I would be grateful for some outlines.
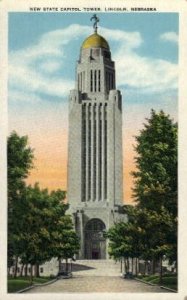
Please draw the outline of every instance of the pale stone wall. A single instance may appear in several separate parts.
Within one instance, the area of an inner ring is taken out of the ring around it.
[[[70,205],[69,212],[73,217],[75,228],[81,240],[81,248],[79,258],[84,258],[85,245],[84,236],[84,229],[88,221],[92,219],[99,219],[103,221],[107,230],[117,221],[121,219],[126,220],[126,216],[118,214],[118,206],[123,205],[122,198],[122,122],[122,99],[120,91],[115,90],[115,66],[112,60],[110,50],[99,48],[97,49],[85,49],[81,50],[80,58],[77,65],[76,90],[70,92],[69,119],[69,134],[68,167],[68,201]],[[106,194],[106,185],[107,187],[107,197]],[[83,124],[83,117],[85,120]]]

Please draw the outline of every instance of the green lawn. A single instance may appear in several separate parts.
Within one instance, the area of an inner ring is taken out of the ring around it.
[[[13,293],[23,289],[30,286],[31,285],[29,277],[19,277],[15,278],[8,278],[8,293]],[[52,279],[48,277],[40,277],[38,278],[34,277],[33,280],[33,284],[40,283],[42,284],[43,283],[47,282]]]
[[[177,291],[177,275],[175,274],[164,274],[163,276],[163,280],[161,285],[165,287],[167,287],[173,289]],[[155,284],[159,284],[159,276],[157,275],[149,275],[145,276],[139,276],[137,277],[147,282],[149,282]]]

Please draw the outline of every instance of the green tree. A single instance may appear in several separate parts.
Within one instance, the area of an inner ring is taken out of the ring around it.
[[[59,190],[49,193],[47,189],[41,190],[38,183],[33,186],[26,186],[25,180],[28,176],[30,171],[33,167],[33,151],[28,145],[28,137],[19,137],[16,132],[13,132],[8,139],[8,227],[8,266],[11,267],[15,258],[15,271],[14,275],[16,276],[18,258],[21,259],[23,265],[31,264],[31,271],[34,264],[39,271],[39,265],[54,257],[63,258],[67,260],[77,253],[79,248],[79,241],[73,229],[72,221],[70,216],[65,215],[68,207],[67,203],[65,203],[66,192]],[[32,280],[32,270],[31,272],[31,282]]]
[[[136,143],[135,150],[137,154],[135,159],[137,171],[133,172],[133,175],[135,179],[134,190],[134,197],[139,206],[153,210],[159,211],[163,205],[175,218],[177,215],[177,124],[172,121],[172,119],[162,111],[157,114],[153,109],[151,112],[151,116],[144,125],[144,128],[140,131],[140,135],[136,137]]]
[[[10,134],[7,141],[8,171],[8,267],[10,268],[14,261],[15,256],[15,274],[17,268],[18,250],[16,242],[19,234],[20,226],[19,222],[21,222],[20,215],[20,209],[22,194],[25,187],[25,180],[28,176],[30,171],[33,167],[33,151],[28,145],[28,137],[24,136],[20,137],[15,131]]]
[[[110,240],[109,245],[109,253],[116,259],[122,257],[129,258],[138,257],[146,260],[160,260],[160,283],[162,280],[162,260],[164,255],[171,261],[177,261],[177,124],[172,121],[162,110],[158,114],[152,109],[151,116],[144,125],[144,128],[140,131],[140,135],[136,137],[136,142],[135,150],[137,155],[135,159],[136,165],[136,170],[133,174],[135,180],[134,182],[133,195],[136,201],[136,207],[124,207],[124,213],[127,214],[128,222],[116,224],[108,231],[107,235]]]
[[[15,131],[13,131],[8,138],[7,152],[8,160],[8,186],[9,196],[15,197],[15,193],[19,192],[20,185],[22,188],[22,185],[24,181],[28,176],[30,171],[33,167],[33,160],[34,156],[33,153],[33,149],[29,146],[28,145],[28,138],[29,137],[25,136],[20,137]]]
[[[35,275],[39,277],[39,265],[49,260],[54,257],[63,258],[65,259],[72,258],[79,248],[79,241],[73,229],[73,225],[70,216],[65,215],[68,205],[64,201],[66,194],[64,191],[59,190],[49,193],[47,189],[40,189],[38,184],[35,184],[34,187],[29,186],[25,189],[25,193],[22,199],[22,206],[24,202],[25,209],[22,216],[22,229],[16,237],[16,243],[19,257],[20,257],[23,263],[31,265],[31,271],[34,265],[37,271]],[[31,282],[32,280],[32,270],[31,272]]]
[[[144,225],[142,229],[146,232],[147,244],[146,248],[149,255],[156,257],[160,260],[161,270],[162,272],[162,258],[164,254],[171,260],[177,258],[177,174],[177,124],[167,115],[162,110],[157,114],[153,109],[151,112],[151,116],[144,125],[144,128],[140,131],[140,135],[136,137],[136,143],[135,150],[137,154],[135,161],[137,170],[133,174],[135,179],[133,193],[134,191],[134,197],[140,210],[140,214],[143,214],[139,221],[139,225],[142,221],[144,217]],[[144,257],[146,252],[144,251]]]
[[[118,259],[124,260],[126,272],[127,271],[128,273],[129,269],[129,263],[130,257],[132,260],[132,273],[133,271],[133,259],[136,258],[136,259],[140,257],[143,248],[142,243],[142,235],[141,228],[137,226],[136,218],[137,212],[136,208],[132,206],[124,206],[124,212],[127,216],[128,218],[128,222],[121,222],[117,223],[112,227],[110,228],[106,234],[106,237],[109,238],[109,255],[115,259],[116,260],[120,260]],[[137,272],[137,265],[136,267],[136,274]]]

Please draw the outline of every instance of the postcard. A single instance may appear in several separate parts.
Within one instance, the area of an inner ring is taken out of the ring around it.
[[[180,1],[107,1],[98,2],[88,1],[10,1],[0,0],[1,100],[1,219],[1,299],[18,299],[26,294],[33,294],[38,299],[96,299],[146,299],[181,300],[187,298],[186,215],[187,211],[186,196],[187,107],[186,103],[187,55],[187,1]],[[33,295],[26,295],[29,300]]]

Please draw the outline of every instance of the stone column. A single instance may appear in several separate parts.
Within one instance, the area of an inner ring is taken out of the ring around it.
[[[94,192],[94,104],[92,104],[91,107],[91,187],[90,185],[91,191],[91,201],[95,200],[93,199],[94,197],[93,198]]]
[[[104,200],[105,196],[105,123],[104,106],[104,102],[102,105],[102,178],[101,182],[102,186],[102,201]]]
[[[83,218],[84,212],[82,209],[79,213],[80,227],[80,237],[81,235],[80,244],[80,257],[81,259],[84,258],[84,222]]]
[[[89,105],[87,102],[86,109],[86,169],[85,167],[86,171],[85,177],[86,183],[86,199],[84,200],[88,201],[88,183],[89,177],[88,179],[89,171],[89,154],[88,150],[89,150],[88,144],[89,140],[88,137],[89,139]]]
[[[100,135],[99,128],[100,117],[99,115],[100,111],[99,113],[99,103],[97,103],[96,106],[96,198],[98,202],[99,200],[99,187],[100,183],[99,172],[100,166],[99,157],[100,153],[99,152],[100,148],[99,141],[99,133]]]

